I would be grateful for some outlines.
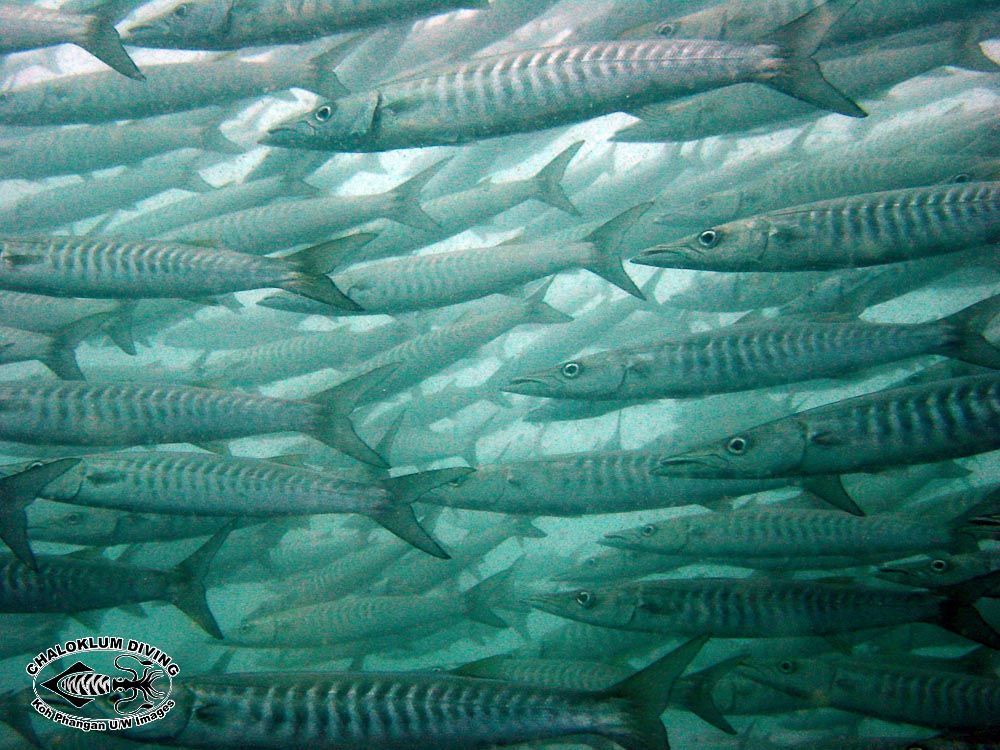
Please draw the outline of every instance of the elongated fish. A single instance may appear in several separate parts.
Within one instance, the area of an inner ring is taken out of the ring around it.
[[[145,66],[146,81],[130,82],[113,73],[97,72],[76,74],[24,84],[0,93],[0,123],[15,125],[57,125],[71,123],[100,123],[146,117],[230,102],[295,87],[302,87],[326,93],[344,91],[333,70],[345,51],[340,45],[311,58],[296,49],[275,54],[272,60],[249,62],[230,55],[216,59],[161,63]]]
[[[35,445],[99,446],[128,446],[183,442],[201,442],[277,432],[301,431],[364,462],[384,466],[383,460],[358,438],[347,416],[359,397],[385,376],[391,367],[355,378],[318,394],[308,401],[295,401],[198,387],[174,385],[61,383],[57,384],[0,384],[0,439]]]
[[[1000,368],[1000,349],[996,349],[977,331],[985,329],[1000,308],[1000,296],[983,301],[942,320],[919,324],[877,324],[849,318],[841,321],[797,320],[732,326],[650,346],[636,346],[589,355],[565,362],[556,367],[514,379],[504,390],[528,395],[589,400],[663,398],[674,398],[744,390],[837,375],[923,354],[942,354],[987,367]]]
[[[291,743],[332,750],[411,750],[417,747],[464,750],[571,735],[595,734],[609,738],[626,750],[665,750],[668,746],[666,731],[658,718],[668,703],[670,688],[703,645],[704,637],[689,642],[628,678],[603,691],[564,690],[436,673],[353,673],[313,674],[265,673],[198,677],[176,682],[172,696],[178,705],[164,718],[121,733],[131,738],[201,748],[285,748]]]
[[[203,629],[216,638],[222,638],[222,633],[206,601],[203,580],[214,556],[230,532],[232,524],[227,524],[191,555],[169,571],[142,568],[100,559],[94,560],[80,559],[73,556],[39,556],[37,570],[10,556],[0,556],[0,612],[24,612],[74,613],[157,600],[172,602]]]
[[[413,19],[452,10],[484,8],[489,6],[488,0],[341,0],[289,3],[278,0],[185,0],[172,4],[160,13],[127,30],[125,38],[130,45],[171,49],[192,49],[223,50],[247,47],[302,42],[337,33]]]
[[[145,451],[90,455],[37,493],[39,497],[91,507],[111,508],[138,513],[159,513],[195,516],[254,516],[258,517],[339,513],[362,513],[420,549],[442,558],[447,556],[414,519],[410,504],[432,487],[472,472],[468,468],[456,468],[401,476],[366,485],[334,475],[268,461],[205,453]],[[15,522],[12,512],[16,506],[30,503],[33,498],[8,492],[4,514],[0,514],[0,523]]]
[[[828,558],[846,567],[872,561],[902,558],[918,552],[975,548],[975,537],[965,534],[966,515],[943,525],[896,514],[883,514],[861,517],[824,510],[775,508],[771,509],[743,509],[730,512],[681,516],[605,534],[599,544],[627,549],[651,552],[680,559],[679,563],[713,561],[757,567],[798,569],[827,566]]]
[[[0,4],[0,54],[43,48],[65,43],[74,44],[84,49],[120,74],[139,81],[146,79],[123,48],[121,40],[111,21],[98,15],[85,15],[14,3]]]
[[[454,144],[490,137],[554,127],[624,110],[641,116],[643,107],[670,99],[743,82],[759,82],[817,106],[854,117],[865,116],[863,110],[828,83],[811,57],[830,27],[856,0],[833,0],[773,33],[767,44],[755,45],[708,41],[643,40],[553,47],[482,58],[456,67],[405,78],[362,93],[322,102],[304,119],[293,119],[271,130],[264,142],[272,145],[342,151],[372,151]]]
[[[631,630],[678,634],[703,633],[722,638],[763,638],[828,634],[916,622],[933,623],[995,649],[1000,642],[1000,634],[984,621],[972,604],[980,598],[991,594],[1000,579],[1000,572],[932,591],[873,587],[854,583],[762,577],[661,579],[611,584],[536,596],[531,601],[536,608],[563,617],[601,626]]]
[[[332,247],[313,249],[282,258],[261,258],[217,247],[210,248],[174,243],[126,241],[104,238],[48,237],[0,238],[0,288],[56,296],[131,299],[170,297],[193,299],[245,290],[272,287],[289,289],[331,306],[355,310],[358,306],[343,295],[332,281],[323,275],[341,254]]]
[[[1000,720],[1000,680],[898,660],[829,656],[818,658],[775,658],[766,662],[754,659],[742,672],[755,681],[797,696],[819,698],[823,705],[887,720],[932,727],[970,730],[995,729]],[[955,746],[943,743],[942,750]],[[940,747],[931,743],[930,748]]]
[[[625,211],[577,242],[512,242],[493,247],[469,249],[385,259],[351,266],[333,275],[334,283],[367,314],[398,312],[446,306],[504,291],[539,278],[573,268],[584,268],[602,277],[632,295],[644,300],[644,295],[623,269],[619,249],[623,237],[650,205],[646,203]],[[261,305],[296,312],[317,313],[316,306],[308,302],[300,305],[282,294],[262,300]],[[344,243],[364,243],[365,235],[353,235],[317,247],[336,247]]]
[[[664,475],[714,477],[718,478],[829,475],[881,469],[890,466],[932,462],[972,455],[1000,448],[1000,375],[989,374],[954,378],[881,391],[802,411],[677,455],[662,458],[653,472]]]
[[[722,271],[796,271],[862,267],[922,258],[992,244],[1000,240],[1000,182],[990,181],[869,193],[786,208],[714,226],[684,240],[651,246],[632,259],[633,263],[650,266]]]

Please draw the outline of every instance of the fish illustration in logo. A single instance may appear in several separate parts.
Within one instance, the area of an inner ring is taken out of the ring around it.
[[[114,661],[115,667],[123,672],[131,673],[131,677],[114,677],[97,672],[82,662],[78,661],[59,674],[42,683],[43,687],[58,695],[76,708],[81,708],[99,697],[107,696],[117,714],[126,715],[151,708],[166,695],[153,687],[153,683],[165,674],[163,670],[150,668],[152,661],[139,659],[129,654],[119,654]],[[119,663],[123,657],[133,659],[143,667],[142,676],[137,670]],[[137,709],[130,710],[128,705],[141,696],[144,700]]]

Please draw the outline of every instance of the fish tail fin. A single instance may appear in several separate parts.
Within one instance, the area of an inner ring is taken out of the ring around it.
[[[856,4],[859,0],[826,0],[828,1],[778,29],[769,36],[767,41],[780,47],[786,55],[782,69],[778,74],[763,81],[767,85],[792,97],[812,104],[820,108],[856,118],[866,117],[867,113],[852,100],[836,88],[824,77],[819,65],[812,56],[823,41],[831,27]]]
[[[368,513],[369,517],[400,538],[418,549],[441,559],[450,559],[450,557],[421,525],[414,515],[411,504],[432,489],[471,473],[472,469],[465,467],[452,468],[422,472],[385,479],[379,483],[395,497],[395,502]]]
[[[0,541],[4,542],[18,559],[32,569],[37,571],[37,564],[32,551],[27,531],[26,509],[49,483],[66,473],[70,469],[80,463],[80,458],[66,458],[44,463],[36,463],[25,470],[0,479]]]
[[[607,731],[606,735],[626,750],[669,750],[667,732],[659,717],[668,706],[673,685],[708,640],[708,636],[700,636],[687,642],[636,673],[599,694],[603,697],[620,699],[626,703],[621,725]]]
[[[49,350],[43,361],[58,377],[68,380],[81,380],[85,379],[76,359],[76,347],[99,328],[111,317],[111,313],[98,313],[73,322],[61,329],[53,336]]]
[[[222,133],[216,123],[209,123],[201,131],[201,145],[204,150],[220,153],[239,155],[244,153],[245,149],[241,146],[228,138]]]
[[[525,311],[523,322],[551,324],[563,323],[573,321],[572,317],[548,305],[544,299],[554,278],[545,282],[525,299]]]
[[[586,268],[639,299],[646,299],[643,293],[625,271],[620,251],[623,238],[636,222],[652,206],[652,202],[647,202],[626,210],[599,227],[583,240],[594,244],[595,252],[593,258]]]
[[[713,697],[713,691],[718,681],[736,666],[743,661],[743,656],[735,656],[684,678],[677,683],[671,702],[682,707],[724,732],[735,735],[736,731],[721,712]]]
[[[238,519],[233,519],[217,531],[193,553],[177,565],[174,570],[179,583],[175,588],[171,600],[173,604],[213,637],[221,640],[224,636],[207,602],[204,580],[213,559],[231,532],[236,527]]]
[[[116,71],[129,78],[141,81],[145,80],[145,76],[139,69],[124,48],[118,33],[111,22],[102,16],[96,15],[89,18],[83,37],[77,44]]]
[[[957,56],[952,63],[958,67],[968,70],[982,72],[995,72],[1000,71],[1000,65],[984,53],[980,44],[983,36],[977,23],[969,23],[964,29],[958,40],[959,47]]]
[[[581,216],[580,212],[570,200],[563,188],[561,183],[569,164],[583,145],[585,141],[577,141],[569,146],[557,155],[532,178],[536,191],[534,197],[543,202],[572,216]]]
[[[320,93],[327,97],[336,98],[349,93],[349,91],[338,78],[334,69],[353,52],[366,36],[362,34],[357,34],[335,44],[330,48],[315,55],[308,62],[309,71],[312,75],[312,81],[318,90],[314,93]]]
[[[317,426],[312,433],[316,439],[364,463],[384,468],[389,468],[384,459],[362,440],[357,434],[348,416],[362,398],[366,396],[388,377],[396,368],[397,364],[389,364],[374,369],[363,374],[345,381],[308,399],[320,406],[321,410]]]
[[[972,364],[1000,370],[1000,350],[988,341],[982,333],[1000,312],[1000,295],[994,295],[944,318],[939,322],[957,328],[958,340],[949,344],[942,353]]]
[[[127,354],[135,356],[137,351],[133,334],[133,325],[136,301],[122,301],[108,318],[102,328],[111,339],[114,344]]]
[[[505,629],[510,627],[509,623],[497,615],[492,606],[492,602],[497,598],[497,594],[510,583],[513,571],[509,568],[492,575],[467,590],[462,594],[466,607],[466,616],[470,619],[496,628]]]
[[[326,274],[331,272],[344,260],[344,256],[350,254],[372,240],[376,235],[369,233],[358,233],[313,246],[287,256],[283,259],[293,266],[296,272],[281,284],[282,289],[342,309],[356,312],[362,309],[359,305],[342,292]]]
[[[946,597],[942,604],[937,622],[943,627],[964,637],[994,649],[1000,648],[1000,634],[990,624],[986,622],[974,606],[978,599],[988,596],[995,596],[1000,588],[1000,571],[994,571],[988,574],[976,577],[950,586],[941,587],[937,590]]]
[[[391,190],[390,194],[393,200],[386,217],[417,229],[434,232],[442,227],[439,222],[425,212],[419,202],[419,194],[428,182],[433,179],[450,160],[448,157],[433,164]]]

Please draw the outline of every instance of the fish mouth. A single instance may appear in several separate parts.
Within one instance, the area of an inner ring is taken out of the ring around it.
[[[630,263],[655,267],[677,267],[684,268],[691,261],[689,249],[685,246],[668,246],[657,246],[643,251],[630,259]]]
[[[276,146],[286,146],[292,144],[297,134],[296,127],[280,126],[268,130],[258,142],[263,145]]]
[[[551,595],[536,595],[528,598],[527,602],[532,608],[559,616],[564,616],[563,610],[558,605]]]
[[[549,396],[550,390],[542,378],[527,376],[515,378],[509,383],[501,388],[500,391],[523,395],[536,396]]]
[[[656,466],[651,470],[654,475],[663,476],[720,477],[724,475],[729,476],[726,471],[727,463],[719,457],[711,454],[693,454],[659,459]]]
[[[627,537],[621,534],[605,534],[601,539],[597,540],[597,544],[607,547],[621,549],[627,549],[629,541]]]

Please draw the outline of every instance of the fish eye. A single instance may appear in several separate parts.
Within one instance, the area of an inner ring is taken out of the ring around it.
[[[71,513],[64,518],[65,522],[70,525],[75,526],[81,524],[84,520],[84,514],[80,513]]]
[[[795,663],[789,660],[786,660],[779,663],[778,666],[779,671],[785,674],[792,674],[795,670]]]
[[[971,176],[967,173],[959,173],[953,178],[953,182],[958,183],[965,183],[971,181]]]
[[[730,453],[737,456],[742,455],[745,453],[748,447],[748,439],[741,437],[735,437],[730,439],[726,445],[726,450]]]
[[[596,602],[596,599],[592,593],[583,589],[577,593],[575,597],[576,602],[582,607],[589,608]]]
[[[561,368],[561,372],[564,377],[571,379],[578,377],[582,370],[582,366],[576,362],[566,362]]]
[[[941,573],[947,571],[950,567],[948,562],[943,559],[935,559],[930,563],[930,567],[933,572]]]
[[[188,15],[190,10],[190,6],[186,3],[180,5],[175,9],[173,13],[176,17],[180,18],[184,18]]]
[[[710,204],[710,198],[704,197],[695,202],[696,207],[702,209],[707,208]]]
[[[710,248],[718,244],[720,237],[720,233],[715,230],[710,229],[704,231],[698,235],[698,241],[703,247]]]
[[[329,105],[323,105],[316,110],[314,115],[316,120],[321,123],[329,120],[332,115],[332,107]]]
[[[660,36],[673,36],[676,32],[677,28],[675,23],[669,22],[664,22],[657,25],[655,29],[655,33]]]
[[[641,534],[646,537],[650,537],[656,533],[656,525],[648,524],[643,526],[641,530]]]

